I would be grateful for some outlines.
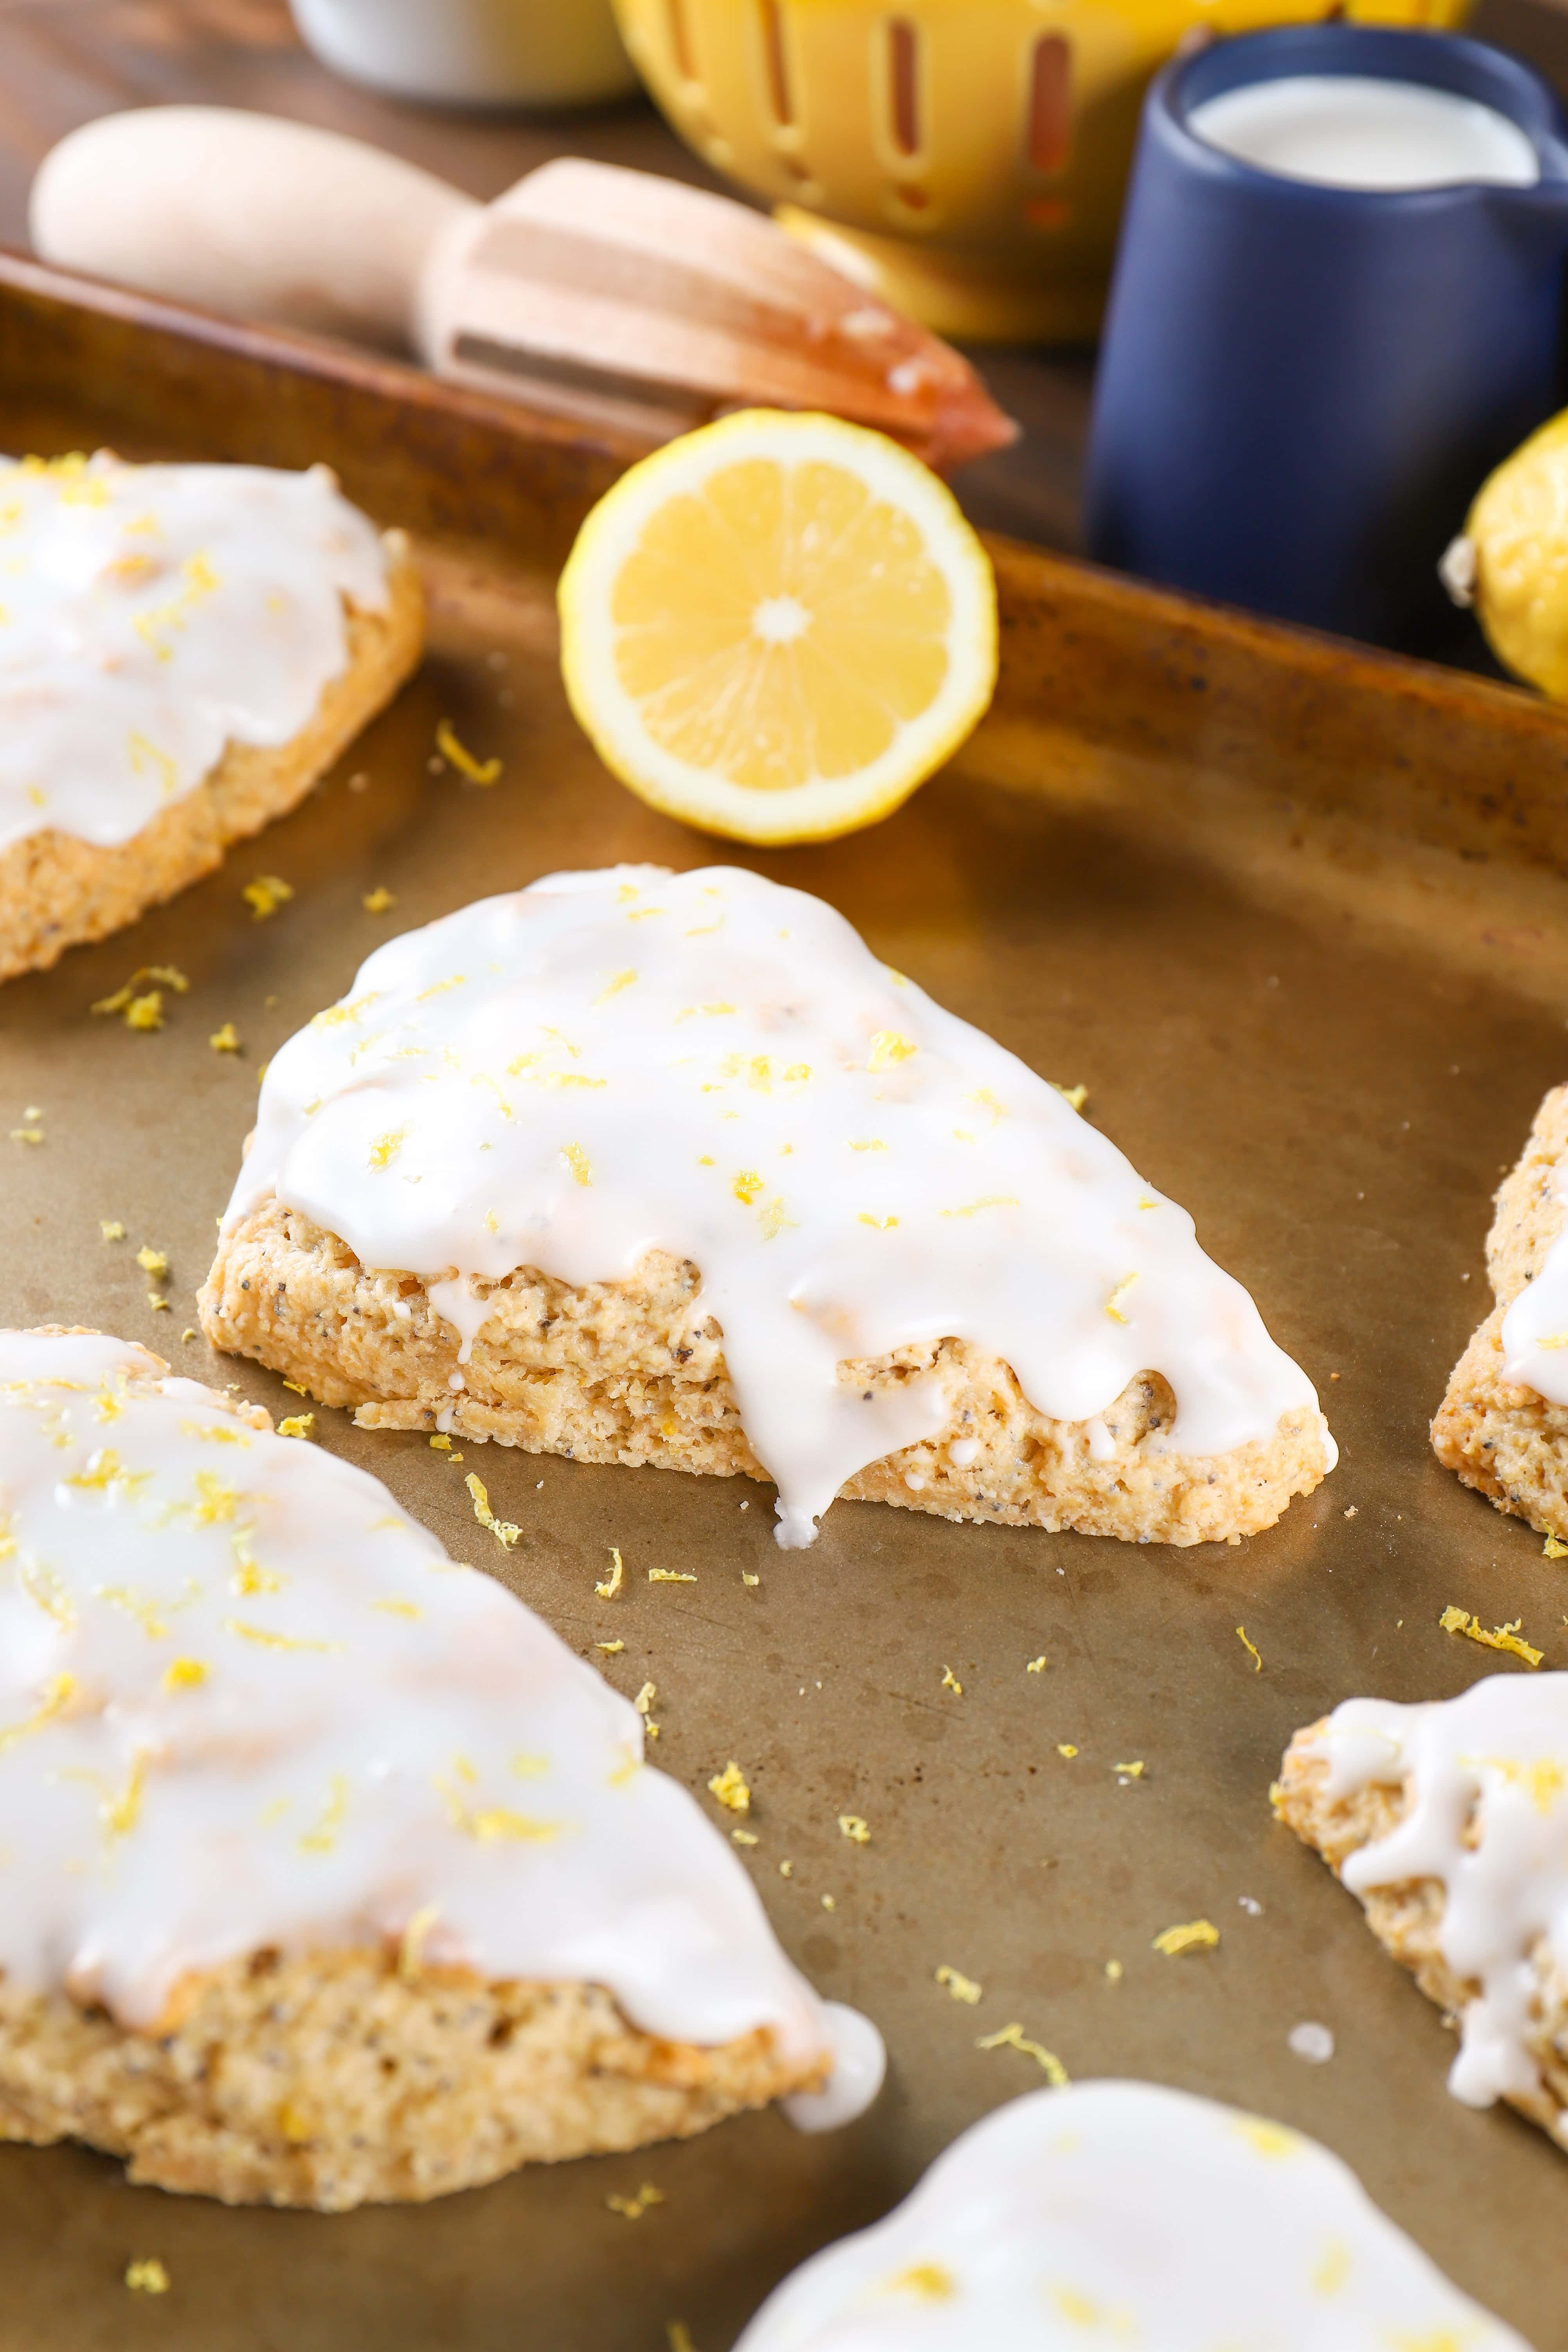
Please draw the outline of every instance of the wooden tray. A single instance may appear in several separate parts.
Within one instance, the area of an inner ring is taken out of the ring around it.
[[[1268,627],[999,543],[1006,658],[995,712],[960,760],[888,824],[840,844],[742,861],[829,897],[890,960],[1055,1078],[1089,1086],[1089,1112],[1177,1200],[1318,1381],[1344,1452],[1329,1486],[1255,1543],[1178,1554],[837,1506],[812,1553],[776,1553],[765,1488],[486,1454],[492,1504],[526,1531],[506,1557],[475,1526],[462,1485],[426,1445],[318,1412],[324,1444],[374,1467],[454,1551],[500,1573],[581,1650],[616,1633],[616,1681],[659,1685],[660,1764],[695,1787],[734,1755],[755,1790],[753,1870],[783,1940],[821,1988],[875,2014],[892,2053],[889,2089],[858,2126],[813,2141],[767,2113],[683,2147],[531,2172],[426,2208],[322,2217],[237,2210],[127,2188],[116,2165],[79,2148],[0,2150],[0,2345],[5,2352],[661,2352],[678,2318],[700,2352],[722,2352],[775,2279],[813,2248],[883,2211],[962,2126],[1040,2078],[1029,2058],[975,2040],[1015,2019],[1080,2075],[1142,2074],[1237,2101],[1316,2133],[1452,2274],[1549,2352],[1568,2348],[1563,2156],[1505,2111],[1474,2115],[1445,2094],[1451,2041],[1321,1866],[1270,1820],[1266,1791],[1289,1732],[1348,1694],[1451,1695],[1501,1662],[1437,1629],[1445,1603],[1522,1622],[1552,1666],[1568,1664],[1568,1571],[1436,1467],[1425,1425],[1484,1298],[1480,1248],[1493,1185],[1568,1055],[1568,722],[1520,693]],[[623,456],[392,367],[148,304],[0,259],[0,446],[334,464],[353,497],[421,539],[436,637],[427,669],[303,809],[137,929],[1,992],[1,1134],[41,1104],[46,1144],[0,1143],[0,1316],[101,1323],[284,1410],[280,1383],[181,1337],[252,1113],[258,1067],[388,932],[555,867],[626,858],[708,863],[713,845],[648,812],[608,779],[570,721],[556,677],[552,577],[578,520]],[[136,1035],[87,1010],[141,964],[173,961],[193,978],[161,1034]],[[489,793],[429,765],[441,718],[507,769]],[[142,1240],[170,1251],[175,1312],[154,1315],[130,1253]],[[1172,1962],[1150,1939],[1200,1913],[1221,1926],[1218,1950]],[[259,870],[291,881],[293,902],[258,925],[238,893]],[[156,2303],[126,2293],[127,2258],[157,2254],[174,2283]],[[1285,2039],[1306,2018],[1331,2026],[1338,2054],[1309,2068]],[[984,1985],[979,2007],[956,2006],[932,1980],[945,1962]],[[647,2179],[666,2201],[630,2223],[604,2201]],[[613,1611],[593,1595],[612,1542],[630,1571]],[[677,1563],[698,1583],[648,1586],[643,1570]],[[240,1060],[207,1047],[226,1020],[246,1041]],[[838,1836],[841,1811],[872,1823],[865,1850]],[[361,908],[377,884],[398,894],[390,919]]]

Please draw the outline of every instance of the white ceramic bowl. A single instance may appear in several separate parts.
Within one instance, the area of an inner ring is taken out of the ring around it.
[[[300,34],[322,63],[351,79],[392,93],[426,101],[484,105],[560,106],[593,102],[621,95],[635,86],[636,78],[616,29],[609,0],[290,0]]]

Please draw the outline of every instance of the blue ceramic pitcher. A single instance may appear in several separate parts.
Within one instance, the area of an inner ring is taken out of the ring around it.
[[[1215,44],[1169,65],[1149,90],[1102,346],[1089,462],[1088,525],[1091,553],[1109,564],[1258,611],[1388,644],[1432,645],[1447,622],[1435,568],[1486,473],[1559,405],[1563,262],[1568,245],[1568,146],[1553,94],[1530,68],[1504,53],[1460,37],[1328,23],[1271,30]],[[1379,192],[1288,178],[1240,161],[1194,135],[1187,117],[1206,100],[1247,84],[1300,75],[1381,77],[1417,82],[1484,103],[1516,123],[1534,149],[1541,176],[1533,185],[1458,184]]]

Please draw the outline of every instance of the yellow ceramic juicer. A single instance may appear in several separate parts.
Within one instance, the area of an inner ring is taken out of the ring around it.
[[[1087,340],[1098,330],[1144,87],[1185,34],[1231,34],[1333,14],[1395,26],[1452,26],[1467,14],[1468,0],[1361,0],[1330,10],[1291,0],[904,0],[894,9],[869,0],[613,0],[632,59],[674,127],[713,167],[773,204],[784,226],[942,335],[1000,341]]]

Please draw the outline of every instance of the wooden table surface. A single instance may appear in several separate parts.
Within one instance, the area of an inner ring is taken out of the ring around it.
[[[550,156],[573,152],[722,187],[643,100],[549,115],[477,113],[392,101],[338,79],[318,66],[297,40],[285,0],[0,0],[0,244],[26,245],[26,193],[38,162],[65,132],[99,114],[139,104],[200,100],[272,112],[366,138],[447,177],[478,197],[489,198]],[[966,469],[959,486],[966,507],[979,523],[1068,551],[1079,546],[1079,490],[1093,374],[1089,351],[976,352],[996,396],[1025,429],[1015,449]],[[1568,0],[1479,0],[1470,29],[1528,57],[1568,91]]]

